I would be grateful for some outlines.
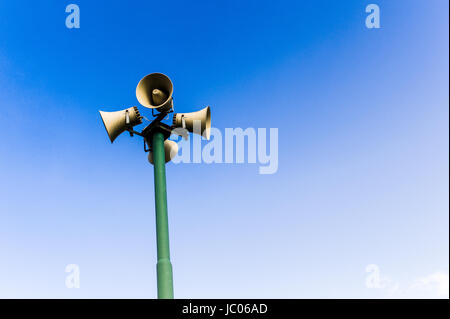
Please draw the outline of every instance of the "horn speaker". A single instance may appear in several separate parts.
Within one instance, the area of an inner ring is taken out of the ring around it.
[[[124,110],[112,112],[99,111],[104,125],[110,139],[111,143],[122,133],[126,130],[142,123],[142,117],[140,114],[138,109],[134,106]]]
[[[172,92],[173,94],[173,85],[170,79],[165,75],[161,73],[151,73],[141,79],[137,86],[136,91],[136,96],[140,104],[148,108],[152,109],[156,109],[160,112],[170,111],[173,105]]]
[[[195,112],[185,113],[175,113],[173,117],[173,123],[172,127],[174,128],[181,127],[187,129],[189,132],[198,134],[204,136],[208,141],[210,138],[211,120],[211,116],[210,107],[208,106],[203,109],[199,111]]]

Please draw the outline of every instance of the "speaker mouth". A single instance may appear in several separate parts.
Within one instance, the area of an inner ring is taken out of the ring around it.
[[[211,113],[209,105],[207,108],[207,113],[205,127],[205,136],[208,141],[210,139],[211,123]]]
[[[172,107],[172,101],[173,85],[170,79],[165,75],[161,73],[151,73],[141,79],[138,84],[136,88],[136,96],[140,104],[147,108],[156,109],[163,111],[169,111]],[[154,101],[154,97],[153,94],[154,90],[158,90],[162,94],[157,97],[162,100]]]
[[[104,118],[104,114],[105,114],[107,113],[103,111],[99,111],[102,122],[106,131],[111,142],[112,144],[115,138],[114,136],[114,139],[111,135],[110,131],[108,129],[107,123],[106,123]]]

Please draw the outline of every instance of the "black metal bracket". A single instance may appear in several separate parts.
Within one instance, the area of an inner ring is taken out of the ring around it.
[[[156,117],[153,121],[140,132],[134,131],[132,127],[127,128],[127,130],[132,137],[135,134],[139,136],[143,137],[144,147],[144,152],[148,152],[152,150],[151,141],[151,137],[156,130],[162,132],[164,136],[164,140],[168,139],[170,136],[173,128],[170,126],[161,122],[168,114],[173,112],[173,106],[170,110],[165,112],[161,112],[155,115],[152,108],[152,115]]]
[[[169,114],[174,112],[173,103],[170,109],[170,110],[160,113],[156,113],[155,115],[154,110],[156,110],[152,108],[151,110],[152,112],[152,116],[155,117],[159,116],[161,114],[165,114],[165,116]]]
[[[159,131],[163,133],[164,137],[164,141],[165,140],[170,137],[172,131],[172,127],[168,125],[161,122],[167,115],[167,114],[171,112],[161,112],[163,113],[159,113],[156,117],[148,126],[144,128],[140,134],[144,139],[144,152],[148,152],[152,150],[151,141],[151,137],[155,131]],[[148,148],[146,147],[148,144]]]
[[[147,152],[152,151],[151,138],[155,131],[159,131],[159,132],[163,133],[164,139],[165,140],[169,138],[172,133],[172,127],[160,122],[148,126],[143,130],[142,135],[144,138],[144,151]]]
[[[151,124],[145,128],[142,132],[142,136],[147,140],[148,144],[152,144],[150,139],[154,132],[157,131],[161,132],[164,136],[164,140],[165,140],[170,137],[170,136],[172,132],[172,127],[166,124],[159,122],[152,125]]]
[[[132,127],[128,128],[127,130],[130,134],[130,135],[132,138],[134,134],[135,134],[142,137],[142,134],[140,132],[134,131]]]

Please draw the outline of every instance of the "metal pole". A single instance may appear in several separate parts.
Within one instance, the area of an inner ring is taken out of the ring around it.
[[[173,285],[172,266],[170,261],[169,238],[168,223],[167,202],[166,187],[165,164],[164,137],[162,133],[158,131],[155,131],[152,136],[152,147],[154,167],[155,202],[156,220],[157,252],[157,277],[158,299],[173,299]]]

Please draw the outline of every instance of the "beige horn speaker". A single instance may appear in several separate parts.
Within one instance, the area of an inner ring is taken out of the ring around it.
[[[185,113],[175,113],[173,117],[173,123],[172,127],[175,128],[181,127],[187,129],[189,132],[198,134],[204,136],[208,140],[210,139],[211,119],[211,114],[210,107],[208,106],[203,109],[199,111],[195,112]]]
[[[175,142],[170,140],[166,140],[164,141],[165,161],[166,163],[173,159],[177,154],[178,152],[178,144]],[[148,155],[148,160],[152,165],[153,163],[153,156],[151,150]]]
[[[142,123],[142,117],[140,114],[138,109],[134,106],[124,110],[113,112],[109,112],[99,111],[104,125],[110,139],[111,143],[122,133],[126,130],[134,126]]]
[[[137,86],[136,91],[136,96],[140,104],[147,108],[156,109],[161,112],[168,111],[172,108],[173,103],[172,102],[173,85],[170,79],[165,75],[161,73],[151,73],[141,79]]]

